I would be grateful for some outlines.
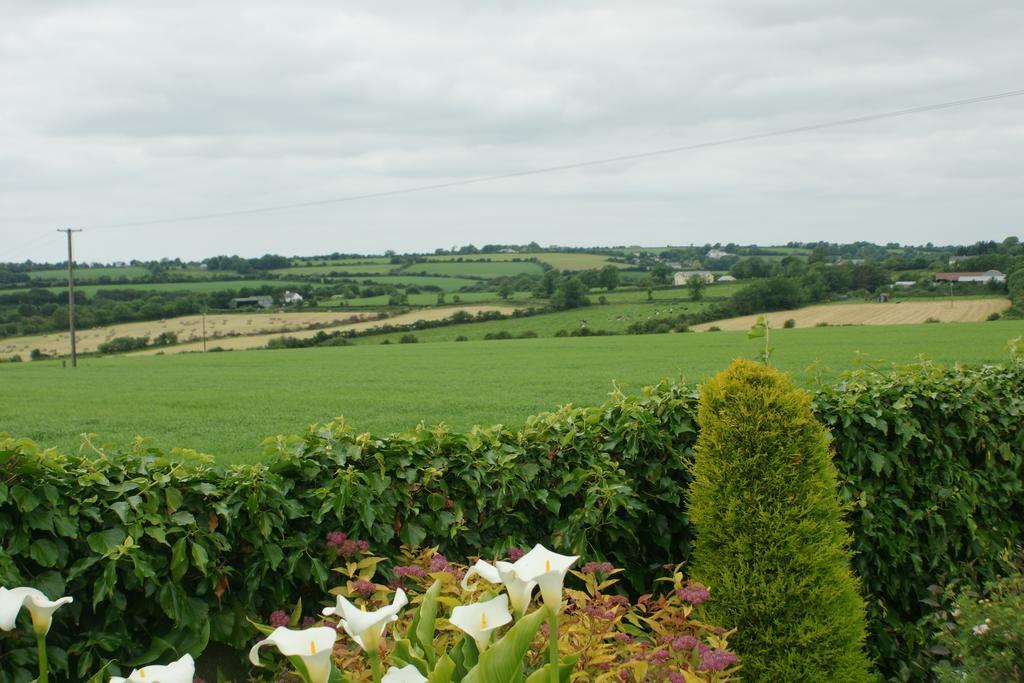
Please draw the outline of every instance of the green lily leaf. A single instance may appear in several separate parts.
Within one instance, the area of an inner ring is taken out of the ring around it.
[[[460,683],[472,668],[476,666],[479,658],[479,653],[474,639],[467,637],[463,637],[455,647],[451,651],[450,658],[454,661],[456,668],[452,678],[453,683]]]
[[[522,618],[498,641],[490,646],[482,653],[476,666],[471,669],[464,679],[462,683],[514,683],[522,679],[523,659],[539,627],[547,619],[548,611],[544,609],[540,609]]]
[[[446,654],[439,658],[435,667],[428,677],[427,683],[452,683],[456,668],[455,662]]]
[[[422,602],[414,617],[408,637],[421,648],[429,665],[430,670],[434,668],[436,657],[433,642],[438,604],[437,599],[440,594],[442,586],[441,581],[435,581],[425,594]]]
[[[568,657],[562,658],[559,664],[559,682],[566,683],[569,681],[574,668],[580,657],[579,653]],[[547,683],[550,679],[551,663],[534,672],[526,679],[526,683]]]
[[[422,675],[426,676],[430,670],[427,662],[423,657],[419,656],[419,649],[414,647],[408,638],[400,640],[396,640],[391,654],[389,659],[392,663],[400,667],[410,664],[414,665],[418,669]]]

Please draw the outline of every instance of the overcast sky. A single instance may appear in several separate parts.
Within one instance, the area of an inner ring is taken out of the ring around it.
[[[33,2],[0,0],[0,261],[63,259],[62,227],[86,227],[75,243],[81,261],[241,255],[430,250],[469,243],[624,244],[784,243],[793,240],[962,243],[1024,234],[1024,97],[761,141],[475,185],[274,212],[122,228],[91,227],[339,198],[685,145],[1024,88],[1024,4],[1019,0],[772,0],[432,2],[246,2],[209,1]]]

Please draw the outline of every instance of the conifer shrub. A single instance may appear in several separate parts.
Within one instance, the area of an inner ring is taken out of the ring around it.
[[[866,632],[864,604],[850,566],[849,535],[844,523],[837,490],[836,471],[830,457],[827,432],[812,413],[810,395],[794,387],[789,378],[776,370],[740,359],[702,388],[698,412],[700,430],[694,451],[689,515],[695,530],[691,575],[698,581],[714,587],[714,601],[709,606],[709,617],[716,623],[727,623],[738,628],[733,643],[744,664],[745,681],[870,681],[870,665],[863,648]]]

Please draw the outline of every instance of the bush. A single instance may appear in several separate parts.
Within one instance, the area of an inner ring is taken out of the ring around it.
[[[689,683],[724,683],[737,680],[737,657],[729,649],[727,630],[704,622],[704,606],[710,598],[707,588],[686,579],[678,567],[672,567],[651,586],[651,592],[632,603],[616,591],[621,570],[606,562],[581,562],[566,578],[566,605],[559,617],[558,640],[562,664],[580,681],[679,681],[683,670]],[[417,550],[404,547],[394,563],[367,552],[344,557],[335,571],[349,579],[337,591],[356,604],[372,609],[389,602],[392,591],[400,587],[409,595],[411,604],[436,604],[427,613],[441,617],[451,606],[473,604],[501,589],[478,578],[463,589],[459,580],[472,570],[431,549]],[[426,624],[412,608],[403,611],[388,632],[400,634],[435,657],[427,656],[427,665],[447,653],[464,652],[466,639],[456,627],[434,631],[428,615]],[[368,681],[370,672],[364,652],[342,646],[335,664],[353,680]],[[540,631],[530,640],[524,656],[526,668],[535,678],[548,661],[548,635]],[[384,639],[392,660],[405,654],[408,648]],[[515,561],[523,552],[513,547],[507,559]],[[517,676],[485,680],[525,680]],[[515,668],[515,657],[509,657],[509,666]],[[283,621],[287,613],[282,611],[278,617]],[[421,641],[414,632],[425,634]],[[499,646],[493,641],[489,649]]]
[[[484,335],[484,340],[503,340],[512,339],[513,335],[509,331],[505,330],[502,330],[497,332],[489,332]]]
[[[994,312],[988,315],[986,319],[988,321],[996,321],[1001,319],[1001,314],[997,312]]]
[[[48,354],[37,348],[33,348],[30,353],[30,359],[34,361],[48,359],[54,357]]]
[[[537,338],[538,334],[534,331],[530,330],[527,330],[520,333],[518,337],[521,339],[533,338]]]
[[[734,644],[744,663],[744,678],[754,681],[867,681],[870,666],[864,651],[865,630],[864,605],[850,566],[849,536],[842,517],[836,482],[837,476],[828,451],[828,433],[812,414],[810,396],[778,371],[740,359],[702,388],[698,416],[700,431],[694,451],[689,515],[696,531],[691,568],[693,578],[714,588],[715,601],[708,610],[712,620],[737,627]]]
[[[717,332],[721,331],[721,328],[715,325],[711,325],[707,330],[709,332]]]
[[[940,683],[955,682],[981,683],[991,681],[1024,681],[1024,575],[1018,570],[1009,576],[989,583],[982,598],[972,591],[961,593],[952,612],[946,615],[939,637],[940,646],[947,650],[952,661],[936,667],[937,678]]]
[[[465,432],[424,425],[392,435],[364,435],[343,421],[313,426],[304,435],[269,437],[256,464],[221,466],[187,451],[166,451],[146,439],[96,450],[89,445],[68,455],[0,434],[0,586],[32,584],[52,595],[86,595],[67,608],[74,618],[55,625],[50,640],[57,650],[75,649],[70,665],[88,672],[117,649],[125,661],[168,643],[211,642],[246,648],[252,631],[246,617],[257,620],[299,597],[312,606],[330,584],[329,560],[321,551],[325,534],[341,527],[387,552],[400,544],[435,545],[450,555],[499,557],[512,545],[544,537],[557,546],[623,567],[623,586],[637,593],[649,589],[661,564],[689,559],[692,527],[685,511],[692,447],[697,436],[695,390],[664,382],[632,397],[616,393],[603,405],[587,408],[566,407],[529,418],[520,428],[481,427]],[[937,657],[926,605],[932,584],[979,585],[1004,573],[1000,554],[1024,532],[1024,364],[1019,354],[1007,365],[944,368],[925,362],[886,371],[856,370],[816,389],[814,411],[832,432],[841,490],[854,538],[854,567],[864,586],[870,625],[869,650],[886,678],[930,680]],[[10,683],[6,663],[35,644],[0,637],[0,683]],[[86,680],[72,673],[57,680]]]
[[[154,346],[159,346],[174,345],[178,343],[178,337],[176,333],[171,331],[166,331],[158,334],[153,343]]]
[[[787,329],[791,329],[796,327],[796,322],[794,319],[790,318],[790,319],[785,320],[783,327]]]
[[[458,335],[455,339],[456,342],[465,342],[470,340],[464,335]]]
[[[102,343],[98,345],[97,350],[102,354],[128,352],[145,348],[149,343],[149,337],[135,337],[126,336],[122,337],[117,337],[107,342]]]
[[[418,339],[415,334],[407,333],[400,336],[398,343],[403,344],[408,344],[417,343]]]
[[[938,323],[942,322],[938,319],[933,317],[929,317],[923,322],[928,323]]]

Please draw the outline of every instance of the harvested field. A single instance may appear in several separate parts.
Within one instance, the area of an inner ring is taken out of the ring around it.
[[[208,341],[241,335],[253,335],[335,327],[347,323],[376,317],[375,311],[360,311],[356,313],[334,311],[330,312],[282,312],[222,314],[206,315],[206,334]],[[77,331],[76,336],[78,351],[84,353],[97,351],[100,344],[118,337],[155,337],[164,332],[174,332],[182,343],[202,339],[202,316],[193,315],[153,321],[126,323]],[[0,340],[0,358],[20,354],[25,361],[33,348],[52,355],[64,355],[69,353],[69,338],[67,333],[55,333]]]
[[[266,346],[269,341],[284,334],[298,338],[306,338],[315,335],[320,329],[341,330],[363,330],[384,324],[407,325],[418,321],[437,320],[448,317],[457,311],[464,311],[472,315],[482,311],[499,311],[503,313],[512,313],[516,308],[511,306],[468,306],[424,309],[393,316],[383,320],[378,320],[372,315],[366,316],[362,322],[349,322],[338,325],[322,326],[299,330],[286,330],[270,333],[228,337],[219,339],[214,343],[208,342],[208,347],[215,346],[225,349],[237,350],[259,348]],[[202,350],[202,342],[192,342],[168,347],[156,347],[133,353],[128,355],[153,355],[160,352],[167,354]]]
[[[993,313],[1000,313],[1010,307],[1010,300],[1004,298],[956,299],[942,301],[899,301],[883,303],[857,303],[820,305],[765,314],[772,328],[781,328],[787,319],[793,319],[798,328],[818,326],[822,324],[835,325],[883,325],[924,323],[930,318],[943,322],[969,322],[984,321]],[[693,326],[694,331],[705,331],[713,325],[727,331],[748,330],[756,321],[759,315],[749,315]]]
[[[379,324],[376,311],[363,311],[250,313],[207,315],[206,320],[207,345],[230,349],[258,348],[266,345],[269,339],[286,334],[298,337],[311,336],[321,329],[365,329]],[[155,337],[163,332],[175,332],[181,344],[148,349],[141,354],[177,353],[202,349],[202,316],[185,316],[157,321],[129,323],[80,331],[76,334],[78,351],[82,353],[97,351],[100,344],[118,337]],[[69,341],[67,333],[12,338],[0,341],[0,357],[9,357],[17,354],[27,361],[31,350],[37,348],[50,355],[62,356],[69,354]],[[387,321],[396,324],[406,324],[421,320],[434,320],[447,317],[459,310],[472,314],[482,311],[512,312],[515,307],[482,305],[425,309],[391,317]]]

